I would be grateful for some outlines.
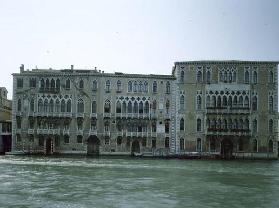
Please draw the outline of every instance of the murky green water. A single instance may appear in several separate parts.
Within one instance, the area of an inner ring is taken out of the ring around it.
[[[279,207],[279,161],[212,161],[190,160],[162,160],[102,158],[60,157],[34,157],[0,156],[0,207],[68,207],[138,207],[142,208],[147,207],[260,207]]]

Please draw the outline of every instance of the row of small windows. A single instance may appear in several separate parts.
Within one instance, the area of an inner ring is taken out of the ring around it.
[[[237,76],[237,75],[236,71],[232,70],[234,71],[220,71],[219,74],[219,81],[222,82],[229,83],[236,82]],[[197,71],[196,76],[196,80],[198,83],[202,83],[203,81],[203,75],[201,71]],[[246,84],[250,83],[250,75],[249,71],[246,70],[244,74],[244,81]],[[256,84],[258,81],[258,73],[255,71],[253,71],[252,76],[252,83]],[[207,70],[205,78],[206,83],[210,83],[211,81],[211,72]],[[274,82],[274,78],[273,71],[269,71],[269,76],[268,81],[269,83],[273,83]],[[182,70],[180,73],[180,82],[182,82],[183,83],[185,79],[185,72]]]

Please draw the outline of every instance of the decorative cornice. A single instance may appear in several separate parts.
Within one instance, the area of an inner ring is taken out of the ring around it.
[[[218,64],[238,65],[248,64],[255,65],[267,64],[272,65],[278,65],[279,63],[279,61],[251,61],[233,60],[202,60],[198,61],[190,61],[176,62],[173,64],[178,65],[194,65],[211,64],[211,65],[214,64],[220,65]]]

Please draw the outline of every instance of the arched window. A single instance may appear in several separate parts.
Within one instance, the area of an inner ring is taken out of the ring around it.
[[[224,74],[224,82],[227,82],[227,71],[225,71]]]
[[[35,101],[34,103],[34,98],[31,98],[30,103],[30,109],[29,107],[30,112],[34,112],[35,109],[34,108],[35,106],[34,105]]]
[[[120,92],[121,90],[121,81],[119,79],[117,82],[117,91]]]
[[[237,96],[235,95],[233,99],[233,107],[237,107]]]
[[[168,80],[166,83],[166,93],[169,94],[170,92],[170,82]]]
[[[116,106],[116,113],[121,113],[121,105],[120,101],[117,101]]]
[[[139,113],[142,114],[143,114],[143,103],[144,102],[140,101],[139,106]]]
[[[247,71],[245,71],[244,80],[246,84],[249,84],[249,72]]]
[[[238,129],[238,125],[239,127],[237,119],[234,119],[233,127],[234,125],[233,129]]]
[[[95,99],[93,102],[92,100],[91,112],[93,113],[97,113],[97,105]]]
[[[257,78],[258,80],[257,73],[255,70],[253,73],[253,83],[256,84],[257,84]]]
[[[139,84],[138,91],[140,92],[144,91],[142,81],[140,81]]]
[[[52,98],[49,103],[49,112],[51,112],[51,114],[54,110],[54,102]]]
[[[269,140],[268,146],[268,150],[269,152],[273,152],[273,141],[271,140]]]
[[[50,86],[48,85],[50,85],[49,80],[50,79],[46,79],[46,86],[45,86],[47,90],[48,90]]]
[[[221,71],[219,71],[219,81],[222,82],[223,82],[224,78],[223,80],[223,72]]]
[[[66,81],[66,87],[65,85],[66,90],[69,90],[71,86],[70,81],[68,78]]]
[[[232,119],[228,119],[228,128],[229,130],[233,129],[233,124]]]
[[[60,111],[60,102],[57,98],[55,104],[55,111],[56,113]]]
[[[199,96],[198,94],[196,103],[197,107],[197,110],[201,110],[202,106],[202,102],[200,94]]]
[[[257,120],[255,118],[253,121],[253,132],[256,133],[258,128],[257,125]]]
[[[38,112],[43,112],[43,103],[42,99],[39,99],[38,104]]]
[[[197,121],[197,131],[200,132],[201,130],[201,125],[202,127],[201,123],[201,119],[198,118]]]
[[[252,99],[252,110],[255,111],[257,110],[257,98],[255,95]]]
[[[71,111],[71,102],[70,98],[67,102],[67,112],[70,113]]]
[[[106,100],[104,106],[104,113],[110,113],[111,105],[110,106],[110,101],[108,100]]]
[[[184,95],[181,95],[180,98],[180,110],[184,110],[185,106],[185,104]]]
[[[220,108],[221,108],[221,96],[218,96],[217,99],[217,107]]]
[[[232,80],[234,82],[236,82],[236,73],[237,72],[233,71],[233,75]]]
[[[133,109],[135,114],[139,113],[138,112],[138,104],[136,100],[134,103],[134,108]]]
[[[249,108],[249,100],[248,96],[245,96],[244,102],[244,106],[245,108]]]
[[[46,98],[44,101],[44,111],[45,113],[48,112],[48,100]]]
[[[60,79],[57,79],[56,82],[56,89],[59,90],[60,90]]]
[[[184,71],[181,71],[180,74],[180,82],[184,82]]]
[[[41,79],[40,84],[40,88],[43,89],[45,88],[45,83],[44,79]]]
[[[77,108],[77,112],[80,113],[84,113],[84,101],[82,99],[78,99]]]
[[[223,96],[223,106],[226,107],[227,107],[227,97],[225,96]]]
[[[180,131],[184,131],[184,119],[182,117],[180,120]]]
[[[227,120],[225,119],[223,119],[223,124],[222,122],[223,126],[222,128],[226,130],[227,128]]]
[[[144,84],[144,92],[148,92],[148,82],[145,81]]]
[[[199,138],[197,139],[196,148],[197,152],[201,152],[202,150],[201,139]]]
[[[138,88],[138,86],[137,81],[134,81],[134,86],[133,91],[136,92],[137,92]]]
[[[22,111],[22,106],[21,99],[18,99],[17,105],[17,109],[18,111]]]
[[[216,98],[214,94],[212,97],[212,101],[211,99],[212,103],[211,107],[214,107],[215,109],[216,105]]]
[[[128,84],[128,92],[132,92],[132,81],[129,81]]]
[[[241,95],[239,98],[238,106],[242,108],[243,106],[243,97]]]
[[[232,81],[232,72],[229,72],[229,79],[228,80],[230,84]]]
[[[269,133],[273,133],[273,120],[271,118],[269,121],[268,130],[269,128]]]
[[[66,104],[64,99],[62,99],[61,104],[61,111],[62,113],[66,112]]]
[[[132,113],[132,102],[130,100],[128,103],[128,113]]]
[[[157,82],[155,80],[153,83],[153,93],[157,93]]]
[[[153,111],[155,112],[157,107],[157,103],[156,100],[153,100],[152,107]]]
[[[95,79],[92,84],[92,89],[93,91],[97,91],[97,81]]]
[[[269,83],[273,83],[274,81],[274,76],[272,71],[270,71],[269,74]]]
[[[249,130],[249,119],[245,119],[244,128],[244,129]]]
[[[51,79],[50,89],[51,87],[52,91],[55,87],[55,83],[54,79]]]
[[[149,112],[149,105],[148,101],[145,101],[144,111],[147,115]]]
[[[106,92],[109,92],[110,90],[110,80],[107,80],[106,83],[106,89],[105,87]]]
[[[232,97],[230,95],[228,101],[228,105],[231,109],[232,107]]]
[[[183,150],[185,149],[184,138],[180,138],[180,150],[184,151]]]
[[[198,83],[202,83],[202,73],[203,72],[199,71],[197,73],[197,81]]]
[[[238,127],[239,129],[243,129],[244,128],[243,124],[244,126],[244,123],[242,119],[240,119],[239,122],[239,126]]]
[[[273,111],[274,109],[273,101],[273,97],[271,96],[269,96],[269,111]]]
[[[221,129],[221,119],[218,119],[217,122],[216,128],[219,129]]]
[[[211,73],[212,72],[208,71],[206,73],[206,82],[209,83],[211,82]]]
[[[258,152],[258,142],[255,138],[253,141],[253,152]]]
[[[81,80],[79,82],[79,88],[82,89],[84,88],[84,82],[85,81]]]
[[[122,113],[126,113],[127,112],[127,108],[126,103],[127,102],[123,101],[122,106]]]
[[[210,106],[211,102],[209,94],[206,98],[206,107],[210,107],[211,105]]]

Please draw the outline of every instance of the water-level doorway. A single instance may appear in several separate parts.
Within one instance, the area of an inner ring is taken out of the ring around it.
[[[97,136],[93,135],[95,136],[90,136],[88,139],[87,150],[87,154],[90,155],[99,155],[100,147],[100,141]]]
[[[221,145],[221,155],[223,159],[233,159],[233,154],[232,156],[233,150],[233,145],[232,141],[228,138],[226,138],[222,140]]]
[[[136,140],[132,142],[131,153],[131,155],[135,155],[140,154],[140,145],[138,140]]]
[[[51,155],[53,153],[52,146],[52,139],[50,138],[46,138],[45,145],[45,154],[47,155]]]

